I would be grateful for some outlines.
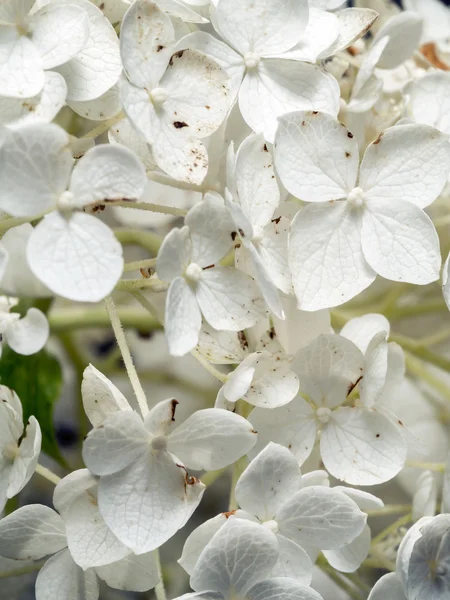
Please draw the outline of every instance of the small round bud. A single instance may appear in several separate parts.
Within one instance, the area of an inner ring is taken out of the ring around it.
[[[250,69],[255,68],[259,65],[260,61],[260,57],[257,53],[249,52],[245,54],[244,59],[245,66]]]
[[[199,265],[195,263],[191,263],[187,268],[185,274],[186,279],[193,283],[197,283],[201,278],[203,271],[203,270]]]
[[[269,520],[264,522],[263,521],[262,525],[274,533],[278,533],[279,529],[279,527],[277,521],[273,520]]]
[[[361,187],[354,187],[350,192],[347,197],[347,201],[354,207],[357,208],[362,206],[363,202],[363,195],[364,193]]]
[[[167,449],[167,438],[164,436],[155,436],[151,441],[151,445],[152,449],[159,451],[163,451]]]
[[[326,407],[321,407],[317,409],[316,414],[317,419],[323,424],[327,424],[331,418],[332,410]]]
[[[158,87],[151,90],[150,95],[151,102],[156,105],[161,105],[168,99],[168,95],[167,91],[163,88],[161,88]]]
[[[66,191],[62,193],[57,202],[57,207],[60,211],[65,213],[70,212],[74,209],[75,205],[74,204],[74,195],[71,191]]]

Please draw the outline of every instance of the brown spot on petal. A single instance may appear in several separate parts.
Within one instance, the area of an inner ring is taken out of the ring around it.
[[[345,152],[345,156],[348,158],[351,157],[351,153],[347,152]]]
[[[349,138],[353,138],[354,136],[351,132],[347,132],[348,139]]]
[[[170,59],[169,64],[169,66],[173,66],[174,58],[181,58],[183,55],[185,51],[186,50],[181,50],[176,52],[175,52]]]
[[[237,236],[237,232],[235,231],[234,231],[230,233],[232,234],[231,235],[232,241],[236,241],[235,240]]]
[[[227,519],[232,516],[236,513],[236,510],[231,510],[233,511],[224,512],[223,514]]]
[[[189,126],[186,122],[180,121],[175,121],[173,124],[176,129],[181,129],[185,127],[189,127]]]
[[[347,396],[349,395],[362,379],[363,378],[362,374],[355,382],[350,383],[350,384],[347,391]]]
[[[263,149],[265,152],[268,152],[268,149],[267,144],[264,144]]]
[[[249,345],[244,331],[239,331],[237,335],[238,335],[238,339],[241,347],[244,351],[245,350],[247,349]]]
[[[422,45],[420,51],[427,60],[434,66],[439,69],[446,71],[450,71],[450,66],[441,60],[437,54],[436,48],[436,44],[432,42]]]
[[[379,144],[383,135],[384,135],[384,132],[381,132],[373,143],[375,145]]]
[[[175,416],[176,408],[179,403],[176,399],[172,399],[171,402],[171,421],[175,421]]]

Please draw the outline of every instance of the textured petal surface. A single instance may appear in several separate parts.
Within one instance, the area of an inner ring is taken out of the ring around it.
[[[92,215],[81,213],[74,213],[67,219],[58,213],[54,212],[41,221],[30,238],[27,251],[28,260],[31,268],[35,275],[56,294],[76,301],[97,302],[103,299],[111,292],[121,276],[123,268],[122,247],[109,227]]]

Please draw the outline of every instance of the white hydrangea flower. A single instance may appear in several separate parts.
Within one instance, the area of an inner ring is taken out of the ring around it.
[[[178,427],[175,420],[177,400],[167,400],[159,403],[152,409],[144,420],[130,408],[127,402],[113,385],[91,368],[83,388],[83,401],[88,416],[97,427],[88,434],[83,447],[83,457],[88,468],[99,477],[98,492],[99,509],[107,525],[122,543],[139,555],[159,547],[184,525],[201,500],[205,487],[198,479],[189,475],[186,468],[198,470],[216,470],[231,464],[251,449],[256,441],[256,433],[249,422],[238,415],[219,409],[206,409],[195,412]]]
[[[231,600],[237,597],[243,600],[268,600],[273,597],[282,600],[324,600],[318,593],[292,577],[280,577],[271,575],[278,561],[279,553],[279,546],[277,538],[270,529],[247,520],[230,517],[226,523],[215,533],[201,553],[191,575],[190,584],[195,593],[182,595],[175,600]]]
[[[123,269],[122,248],[109,227],[94,216],[80,212],[82,208],[109,200],[128,198],[139,199],[147,180],[144,168],[133,153],[124,147],[100,145],[90,149],[74,167],[67,132],[53,124],[31,124],[11,131],[7,134],[0,148],[0,186],[2,190],[0,208],[12,216],[31,217],[50,212],[33,230],[27,244],[27,259],[33,274],[54,293],[73,300],[93,302],[100,300],[110,293],[119,279]]]
[[[29,98],[37,95],[43,90],[45,78],[44,71],[60,66],[74,58],[85,46],[89,37],[89,20],[87,12],[77,5],[77,1],[64,4],[55,2],[47,5],[36,11],[32,11],[35,0],[4,0],[0,7],[0,64],[2,75],[1,95],[14,98]]]
[[[20,400],[15,392],[2,385],[0,389],[0,514],[3,510],[7,500],[18,494],[26,485],[34,473],[41,449],[41,442],[42,438],[39,424],[35,417],[30,417],[26,428],[24,431],[22,406]]]
[[[33,307],[29,308],[25,316],[21,317],[19,313],[10,311],[19,303],[17,298],[0,296],[0,357],[2,349],[2,342],[6,342],[17,354],[28,355],[34,354],[43,348],[47,341],[49,336],[49,324],[44,313],[38,309]]]
[[[271,440],[288,447],[302,464],[311,453],[320,430],[320,454],[325,467],[335,477],[350,484],[359,485],[373,485],[391,479],[403,468],[406,458],[406,445],[397,422],[384,410],[362,405],[342,406],[349,394],[365,375],[365,358],[357,346],[342,336],[334,335],[320,335],[311,343],[297,352],[290,367],[299,375],[301,393],[308,395],[308,401],[299,396],[286,406],[269,411],[256,407],[252,412],[250,418],[258,433],[258,441],[251,455],[255,455]]]
[[[405,91],[408,97],[407,114],[418,123],[429,125],[450,136],[450,73],[440,71],[427,74],[418,81],[410,84]]]
[[[401,125],[390,128],[368,146],[359,170],[359,151],[354,137],[341,123],[325,113],[300,112],[282,116],[275,143],[275,164],[282,183],[294,196],[312,203],[299,211],[292,223],[289,244],[289,261],[299,308],[313,310],[343,304],[369,286],[378,274],[388,279],[424,285],[438,279],[441,261],[438,237],[431,220],[422,210],[436,199],[444,187],[450,168],[450,146],[445,136],[427,125]]]
[[[320,550],[338,563],[340,555],[342,565],[354,544],[363,535],[370,545],[370,530],[367,537],[366,523],[367,517],[358,507],[358,490],[350,490],[348,496],[346,488],[329,488],[328,476],[322,471],[311,472],[302,477],[300,468],[294,456],[288,449],[271,442],[249,465],[236,484],[235,493],[240,509],[235,512],[236,518],[251,520],[266,528],[276,536],[279,546],[279,559],[270,576],[285,576],[297,579],[307,586],[311,581],[312,571],[311,559],[315,560]],[[200,554],[215,533],[226,523],[228,516],[222,514],[202,524],[188,537],[179,562],[190,575],[197,564]],[[368,493],[360,493],[368,506],[382,506],[382,502]],[[368,554],[367,543],[363,552],[359,544],[358,562],[351,565],[349,570],[355,570]],[[352,496],[352,491],[356,496],[356,503]]]
[[[60,514],[46,506],[35,504],[24,506],[0,521],[0,550],[4,556],[20,560],[28,559],[39,560],[52,554],[38,573],[35,591],[37,600],[71,600],[75,598],[86,600],[97,600],[99,596],[99,578],[113,588],[141,592],[151,589],[158,583],[159,577],[155,557],[150,553],[137,556],[119,542],[105,524],[99,512],[96,499],[96,480],[86,469],[74,472],[60,481],[55,489],[54,503]]]
[[[305,56],[300,45],[299,60],[295,56],[296,45],[301,43],[301,37],[308,24],[309,9],[307,0],[300,0],[294,4],[288,0],[275,3],[271,0],[244,0],[237,6],[234,0],[220,0],[212,12],[212,22],[218,34],[226,43],[204,32],[195,32],[179,42],[178,48],[195,48],[211,56],[226,69],[231,79],[232,90],[238,97],[240,110],[245,120],[255,133],[263,133],[267,141],[272,142],[277,128],[277,117],[294,110],[318,109],[337,115],[339,108],[339,88],[335,79],[320,67],[302,62]],[[331,37],[324,46],[332,45],[338,33],[337,27],[325,25],[319,17],[317,25]],[[317,43],[316,27],[311,28],[311,44]],[[289,57],[292,49],[294,56]]]
[[[208,159],[206,150],[200,139],[207,137],[216,131],[224,120],[230,107],[229,91],[226,74],[217,63],[203,54],[193,50],[175,52],[175,32],[170,18],[149,0],[137,0],[126,13],[121,26],[121,55],[127,78],[121,81],[121,101],[129,119],[151,147],[154,159],[160,168],[176,180],[185,181],[199,185],[207,175]]]
[[[236,156],[230,145],[227,164],[227,178],[228,192],[225,196],[235,227],[233,235],[240,240],[241,244],[236,250],[235,258],[237,266],[255,277],[268,307],[276,317],[283,319],[284,315],[277,288],[290,294],[292,287],[287,257],[287,239],[289,228],[289,220],[284,217],[273,218],[280,203],[280,192],[273,165],[273,158],[262,135],[250,135],[240,146]]]
[[[257,320],[266,314],[265,308],[254,280],[247,274],[230,267],[215,266],[231,247],[233,240],[230,234],[234,226],[221,198],[213,195],[207,195],[202,203],[193,207],[186,217],[185,226],[181,229],[173,229],[165,238],[158,253],[157,266],[157,273],[160,279],[171,283],[166,297],[165,330],[171,354],[177,356],[184,355],[195,347],[198,341],[203,316],[212,327],[219,330],[239,331],[255,324]]]
[[[435,517],[425,517],[421,519],[407,532],[400,545],[397,557],[397,571],[381,578],[374,587],[368,600],[381,600],[387,597],[397,600],[443,600],[447,598],[450,592],[450,573],[449,560],[450,552],[449,548],[450,540],[450,515],[442,514]]]

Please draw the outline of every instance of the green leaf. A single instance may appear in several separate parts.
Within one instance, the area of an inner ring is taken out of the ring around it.
[[[39,421],[42,433],[42,450],[61,464],[66,467],[64,459],[61,454],[56,440],[53,423],[53,408],[60,395],[62,386],[62,372],[58,360],[44,349],[37,353],[30,356],[24,356],[16,353],[5,345],[0,361],[0,383],[14,390],[21,400],[25,425],[31,415]]]

